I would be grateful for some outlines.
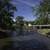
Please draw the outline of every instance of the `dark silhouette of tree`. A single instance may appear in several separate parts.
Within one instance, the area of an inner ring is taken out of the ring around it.
[[[12,3],[11,4],[12,0],[0,0],[0,27],[6,29],[12,28],[11,27],[13,22],[12,17],[14,16],[14,12],[16,9],[16,8]]]
[[[24,17],[22,16],[17,16],[16,19],[16,28],[19,29],[19,35],[22,35],[23,33],[23,32],[24,20],[23,22]]]

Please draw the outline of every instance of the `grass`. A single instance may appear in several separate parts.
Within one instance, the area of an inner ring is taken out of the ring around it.
[[[40,29],[37,31],[44,35],[46,35],[46,33],[50,32],[50,29]]]
[[[0,39],[0,47],[2,47],[6,45],[10,45],[9,44],[10,39],[8,38],[2,38],[4,39]]]

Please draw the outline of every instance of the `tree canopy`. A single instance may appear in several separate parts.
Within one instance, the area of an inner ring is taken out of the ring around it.
[[[37,16],[38,21],[37,19],[35,23],[38,24],[50,24],[49,20],[50,22],[50,0],[42,0],[41,2],[40,0],[40,5],[39,6],[35,8],[36,13],[35,13],[38,17]]]
[[[12,3],[11,4],[12,0],[0,0],[0,27],[3,28],[11,28],[13,22],[12,17],[14,16],[14,12],[16,9],[16,8]]]

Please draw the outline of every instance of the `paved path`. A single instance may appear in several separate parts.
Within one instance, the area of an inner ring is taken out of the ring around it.
[[[35,44],[38,42],[40,42],[41,45],[41,43],[44,44],[50,49],[50,39],[46,37],[41,35],[42,34],[36,33],[31,32],[31,33],[28,34],[30,35],[27,35],[23,36],[25,35],[21,36],[23,35],[11,38],[7,38],[4,40],[8,40],[9,42],[9,40],[13,41],[17,41],[16,42],[17,47],[19,44],[19,46],[23,45],[22,46],[24,45],[27,46],[27,44],[27,43],[34,44],[35,41]],[[28,46],[32,46],[30,45],[28,45]],[[38,44],[39,44],[39,43],[38,43]],[[18,45],[17,45],[17,44],[18,44]],[[26,45],[25,45],[25,44],[26,44]]]

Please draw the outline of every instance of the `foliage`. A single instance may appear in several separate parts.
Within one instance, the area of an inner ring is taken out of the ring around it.
[[[22,16],[17,16],[16,19],[16,28],[19,29],[19,34],[22,34],[23,31],[24,21],[23,22],[24,17]]]
[[[24,17],[20,16],[18,16],[16,17],[16,21],[17,27],[21,28],[20,27],[21,25],[22,27],[24,23],[23,22]]]
[[[14,13],[14,10],[16,10],[16,8],[11,2],[11,0],[0,0],[0,27],[2,28],[6,28],[7,29],[11,28],[13,21],[11,17],[13,17]]]
[[[35,8],[35,12],[37,13],[34,13],[38,16],[36,22],[36,24],[50,24],[49,19],[50,21],[50,15],[49,17],[50,11],[50,0],[43,0],[41,1],[39,6]]]

